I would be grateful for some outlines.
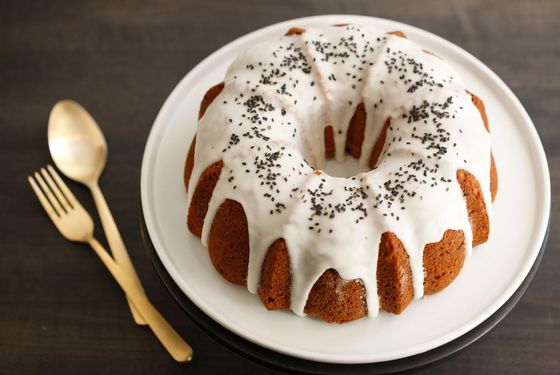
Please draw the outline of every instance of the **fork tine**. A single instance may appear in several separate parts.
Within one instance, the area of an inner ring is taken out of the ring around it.
[[[66,212],[67,212],[72,208],[69,202],[66,198],[63,193],[58,186],[54,182],[50,175],[45,169],[46,168],[41,168],[41,173],[46,181],[46,182],[50,189],[54,194],[61,205]]]
[[[70,190],[56,171],[50,164],[47,164],[47,169],[62,192],[69,204],[74,208],[80,205],[80,204]]]
[[[49,201],[55,210],[59,215],[60,216],[64,215],[66,212],[53,194],[51,190],[47,185],[41,175],[37,172],[35,172],[34,175],[35,179],[39,184],[39,185]]]
[[[51,204],[34,180],[31,176],[28,176],[28,181],[35,193],[38,199],[52,221],[57,221],[60,215],[58,213]]]

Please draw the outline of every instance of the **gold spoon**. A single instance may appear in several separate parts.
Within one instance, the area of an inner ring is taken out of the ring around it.
[[[60,100],[53,108],[50,115],[48,127],[48,142],[51,155],[58,169],[69,178],[85,185],[89,188],[93,196],[109,246],[115,260],[137,285],[140,291],[144,293],[121,236],[105,199],[99,187],[98,181],[106,163],[107,157],[107,147],[105,139],[98,125],[89,113],[79,104],[70,100]],[[140,325],[146,325],[146,321],[127,297],[130,309],[135,322]]]

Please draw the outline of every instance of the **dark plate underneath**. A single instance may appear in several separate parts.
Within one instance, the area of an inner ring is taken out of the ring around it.
[[[317,374],[377,374],[403,371],[415,369],[432,365],[443,359],[458,353],[493,329],[513,308],[519,301],[531,283],[539,267],[548,237],[548,228],[536,260],[525,279],[509,300],[492,315],[476,327],[458,338],[448,343],[429,351],[405,358],[390,361],[364,364],[336,364],[311,361],[292,357],[269,350],[238,336],[213,320],[197,307],[182,291],[175,283],[161,262],[150,238],[143,215],[141,211],[141,228],[144,244],[157,273],[171,295],[179,305],[195,323],[201,329],[217,341],[233,351],[259,364],[278,370],[294,373]]]

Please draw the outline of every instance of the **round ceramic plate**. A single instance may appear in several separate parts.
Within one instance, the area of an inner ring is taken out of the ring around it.
[[[160,111],[149,136],[143,159],[141,179],[142,209],[149,235],[159,258],[174,282],[197,307],[219,324],[245,339],[277,352],[314,361],[336,363],[373,363],[404,358],[431,350],[462,336],[488,318],[502,306],[519,287],[533,265],[543,242],[548,221],[550,202],[550,181],[545,155],[537,133],[529,117],[515,96],[499,78],[476,58],[449,42],[425,31],[395,21],[359,16],[337,15],[297,19],[270,26],[249,34],[230,43],[208,57],[186,75],[171,94]],[[342,325],[330,325],[316,319],[298,317],[288,311],[267,312],[258,298],[245,289],[227,282],[214,269],[200,240],[186,230],[186,195],[183,185],[183,166],[188,149],[196,129],[198,106],[206,90],[223,79],[228,66],[238,53],[257,42],[273,39],[282,35],[292,26],[308,27],[338,23],[351,23],[372,25],[387,31],[401,30],[412,40],[449,62],[469,84],[468,89],[484,99],[492,131],[493,150],[499,175],[500,187],[495,203],[490,239],[483,245],[476,247],[455,281],[440,293],[412,302],[400,316],[382,313],[375,319],[366,318]]]

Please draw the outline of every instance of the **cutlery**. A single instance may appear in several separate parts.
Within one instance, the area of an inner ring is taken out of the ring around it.
[[[41,167],[41,172],[34,172],[34,178],[29,176],[28,181],[48,215],[64,238],[71,241],[89,244],[136,307],[154,333],[173,358],[179,362],[187,362],[191,360],[193,353],[192,349],[169,324],[149,301],[137,283],[120,265],[116,263],[99,242],[93,237],[94,225],[91,217],[74,196],[52,166],[48,165],[47,170]]]
[[[61,172],[69,178],[85,185],[89,188],[93,196],[110,249],[115,260],[139,287],[140,292],[144,293],[121,236],[105,199],[99,187],[98,180],[105,166],[107,158],[107,147],[105,139],[99,127],[91,115],[79,104],[70,100],[61,100],[53,108],[50,115],[48,127],[48,141],[50,152],[55,164]],[[135,322],[140,325],[147,324],[129,300],[129,305]]]

